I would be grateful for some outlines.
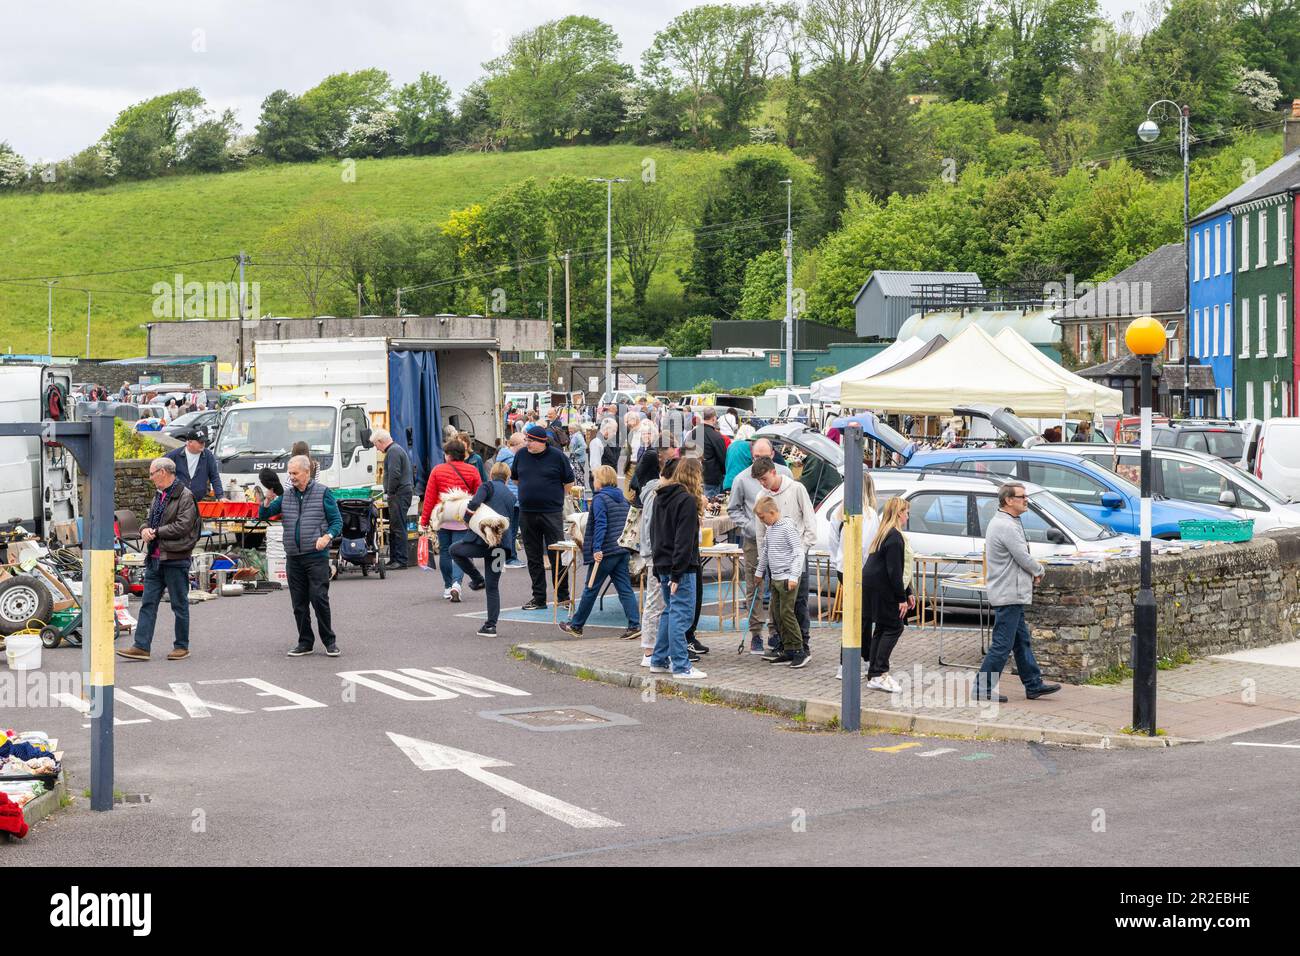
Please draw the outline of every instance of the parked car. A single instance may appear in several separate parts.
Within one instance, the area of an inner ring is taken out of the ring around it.
[[[214,409],[210,409],[188,413],[179,416],[160,430],[165,434],[176,437],[192,428],[202,426],[209,430],[210,435],[214,435],[216,427],[220,418],[220,412]]]
[[[997,507],[997,494],[1001,478],[966,476],[908,468],[872,470],[880,509],[890,497],[905,497],[910,503],[907,537],[915,555],[977,555],[983,552],[985,531]],[[1056,495],[1038,485],[1025,482],[1030,507],[1021,519],[1032,554],[1037,558],[1081,552],[1102,552],[1136,546],[1136,539],[1102,526]],[[818,549],[829,550],[831,523],[843,500],[843,484],[818,507]],[[976,604],[979,596],[973,591],[950,591],[946,598],[949,603]],[[939,564],[938,574],[942,577],[971,570],[969,564]]]
[[[911,468],[938,469],[1008,477],[1033,483],[1053,492],[1094,521],[1121,533],[1138,534],[1140,527],[1140,489],[1131,482],[1083,458],[1058,450],[1058,444],[1024,449],[956,449],[919,453],[908,463]],[[1158,495],[1152,503],[1152,537],[1180,539],[1179,521],[1185,519],[1219,520],[1235,516],[1225,507],[1170,500]]]
[[[1152,491],[1173,500],[1205,505],[1220,505],[1232,511],[1236,517],[1254,519],[1256,532],[1300,526],[1300,504],[1221,458],[1201,452],[1168,447],[1157,447],[1152,450],[1153,467]],[[1085,444],[1051,445],[1053,450],[1079,455],[1135,484],[1140,484],[1140,448],[1126,445],[1103,447]]]
[[[1263,422],[1255,421],[1244,423],[1244,446],[1242,467],[1282,495],[1300,501],[1300,418],[1284,418],[1278,417]]]
[[[1243,429],[1230,421],[1181,421],[1163,425],[1153,425],[1153,446],[1170,447],[1203,452],[1231,462],[1240,461],[1244,450]]]

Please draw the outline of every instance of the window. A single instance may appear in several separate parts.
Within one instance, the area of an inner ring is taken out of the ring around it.
[[[1278,207],[1277,220],[1277,244],[1278,248],[1275,260],[1275,264],[1281,264],[1286,262],[1287,259],[1286,208],[1285,204]]]
[[[1250,340],[1250,300],[1244,297],[1241,304],[1241,346],[1239,358],[1249,358]]]
[[[969,536],[969,497],[965,494],[920,493],[911,497],[907,530],[911,532],[963,537]]]
[[[356,406],[349,406],[344,409],[342,420],[340,424],[340,446],[341,450],[340,465],[345,468],[351,464],[354,453],[361,444],[362,433],[367,427],[364,410]]]
[[[1007,476],[1013,478],[1018,477],[1017,462],[1013,460],[1001,460],[980,459],[963,461],[957,466],[959,471],[969,472],[979,474],[987,474]]]
[[[1268,356],[1267,347],[1268,341],[1267,331],[1268,327],[1267,306],[1267,295],[1259,295],[1258,300],[1257,330],[1258,332],[1257,357],[1264,357]]]
[[[1277,329],[1276,337],[1277,347],[1275,353],[1277,357],[1286,357],[1288,353],[1287,347],[1288,327],[1288,297],[1286,293],[1279,293],[1277,297],[1276,325]]]
[[[1202,248],[1200,278],[1207,279],[1210,273],[1210,232],[1208,226],[1202,231],[1200,244]]]
[[[1221,224],[1215,224],[1214,229],[1213,274],[1217,276],[1221,274],[1221,248],[1222,236]]]
[[[1232,491],[1236,493],[1239,506],[1261,510],[1267,510],[1262,502],[1243,487],[1227,479],[1209,467],[1194,462],[1162,457],[1157,459],[1164,494],[1173,499],[1216,506],[1220,505],[1219,497],[1225,491]]]
[[[1254,395],[1254,390],[1253,383],[1245,382],[1246,396],[1246,419],[1255,418]]]
[[[1230,274],[1232,270],[1232,259],[1233,243],[1232,239],[1233,221],[1230,219],[1225,222],[1225,234],[1224,253],[1225,259],[1224,272]]]
[[[1191,354],[1195,356],[1200,356],[1202,352],[1201,344],[1203,340],[1201,325],[1201,313],[1200,309],[1193,309],[1192,330],[1193,339],[1191,345]]]
[[[1202,278],[1201,269],[1201,248],[1200,235],[1193,233],[1192,240],[1192,266],[1191,277],[1193,281],[1198,281]]]
[[[1230,301],[1223,304],[1224,316],[1223,334],[1222,355],[1226,357],[1231,357],[1232,353],[1231,340],[1231,335],[1233,323],[1232,314],[1232,304]]]
[[[1033,543],[1050,544],[1047,533],[1053,528],[1032,506],[1021,516],[1021,524],[1028,542]],[[986,536],[989,523],[998,510],[997,498],[993,495],[975,495],[979,537]]]
[[[1261,418],[1266,419],[1273,417],[1273,407],[1272,384],[1271,380],[1265,379],[1263,386],[1263,406],[1261,410]]]
[[[1249,214],[1247,213],[1242,215],[1242,224],[1240,232],[1240,240],[1241,246],[1238,267],[1239,271],[1243,271],[1247,269],[1249,262]]]
[[[1106,326],[1107,344],[1107,355],[1105,361],[1118,357],[1117,347],[1118,339],[1118,324],[1111,323]]]
[[[1211,332],[1209,355],[1214,356],[1219,356],[1220,327],[1220,306],[1216,304],[1213,309],[1212,334]]]
[[[1235,412],[1233,402],[1233,389],[1230,387],[1225,387],[1224,392],[1224,406],[1223,417],[1230,418],[1235,418]]]
[[[1101,496],[1109,490],[1104,484],[1079,469],[1053,463],[1042,463],[1032,461],[1028,462],[1028,480],[1041,486],[1069,502],[1093,505],[1100,505]]]
[[[1256,268],[1261,268],[1265,266],[1267,261],[1266,256],[1267,234],[1267,209],[1260,209],[1257,214],[1257,225],[1258,245],[1256,259]]]

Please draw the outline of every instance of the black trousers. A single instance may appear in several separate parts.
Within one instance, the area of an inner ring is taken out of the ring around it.
[[[546,561],[549,554],[553,575],[560,555],[548,552],[549,545],[562,540],[563,532],[563,512],[538,513],[521,511],[519,521],[530,579],[533,601],[547,604],[547,580]],[[569,598],[568,575],[560,575],[556,597],[559,602],[567,602]]]
[[[875,601],[872,615],[874,622],[870,631],[870,641],[867,640],[867,631],[864,626],[862,652],[864,660],[868,661],[868,679],[877,677],[890,672],[890,657],[904,630],[904,620],[898,615],[898,605],[886,599]]]
[[[408,565],[408,538],[406,524],[406,518],[412,499],[412,492],[408,489],[388,496],[389,545],[389,564]]]
[[[320,557],[292,555],[287,556],[287,577],[293,611],[297,627],[299,644],[314,646],[314,639],[309,608],[315,612],[316,622],[322,644],[328,648],[335,643],[336,637],[331,625],[331,614],[329,601],[330,563],[326,552],[322,552]]]
[[[486,594],[487,624],[494,625],[498,623],[500,604],[499,583],[503,566],[510,555],[504,546],[492,547],[475,534],[454,544],[450,548],[450,553],[455,562],[475,586],[481,583],[485,584]],[[477,558],[484,559],[484,573],[480,574],[472,561]]]
[[[696,574],[695,603],[692,622],[686,634],[685,638],[688,643],[697,640],[697,630],[701,616],[703,599],[702,595],[704,582],[701,568],[694,569]]]

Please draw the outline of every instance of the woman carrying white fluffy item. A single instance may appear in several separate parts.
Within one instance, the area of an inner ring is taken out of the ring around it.
[[[466,512],[471,496],[461,489],[452,489],[441,494],[439,502],[432,511],[430,517],[430,527],[436,529],[445,521],[466,523],[469,529],[493,547],[499,545],[509,526],[509,520],[490,508],[485,504],[481,505],[466,519]]]

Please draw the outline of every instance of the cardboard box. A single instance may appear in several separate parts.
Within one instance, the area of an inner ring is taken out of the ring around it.
[[[80,538],[78,532],[76,520],[67,520],[69,521],[51,522],[51,528],[54,538],[52,544],[57,543],[57,547],[80,547]]]

